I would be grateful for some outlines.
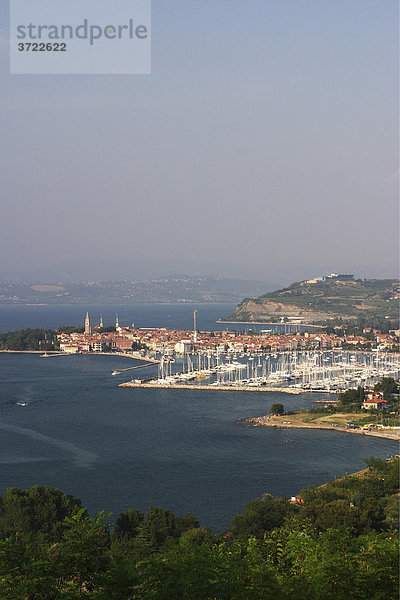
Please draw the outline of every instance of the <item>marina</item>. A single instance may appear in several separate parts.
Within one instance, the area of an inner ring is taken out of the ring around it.
[[[291,393],[320,392],[336,394],[352,388],[372,386],[383,377],[400,377],[400,356],[394,353],[372,352],[319,351],[315,352],[292,352],[246,355],[230,355],[209,352],[205,353],[189,354],[181,356],[169,355],[160,356],[157,377],[141,380],[137,379],[119,385],[123,387],[153,387],[182,389],[195,386],[197,389],[267,391],[283,391]]]

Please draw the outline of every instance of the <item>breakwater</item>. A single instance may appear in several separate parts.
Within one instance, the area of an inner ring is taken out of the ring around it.
[[[271,392],[277,392],[297,395],[303,393],[308,390],[303,390],[298,388],[288,387],[253,386],[245,386],[233,385],[229,386],[225,385],[217,385],[175,384],[161,384],[153,382],[136,382],[133,381],[119,384],[119,387],[134,388],[166,389],[192,390],[213,391],[227,391],[250,392],[256,392],[260,393]]]
[[[138,360],[149,363],[154,364],[158,364],[159,360],[154,359],[150,357],[145,357],[139,354],[135,353],[110,352],[103,352],[101,353],[96,353],[97,355],[104,356],[116,356],[125,358],[129,358],[134,360]],[[140,365],[143,366],[149,366],[147,365]],[[89,353],[92,354],[96,354],[94,353]]]

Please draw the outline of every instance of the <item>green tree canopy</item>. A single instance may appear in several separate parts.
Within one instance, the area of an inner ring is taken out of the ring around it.
[[[130,509],[121,513],[119,517],[116,522],[115,528],[115,532],[119,535],[126,535],[129,537],[135,537],[138,535],[140,526],[143,522],[145,517],[142,511],[134,509]]]
[[[267,494],[260,499],[252,499],[246,503],[244,513],[234,516],[232,522],[232,526],[230,530],[234,537],[243,538],[255,537],[256,538],[262,538],[264,533],[282,525],[285,517],[291,513],[294,509],[286,500],[280,499],[275,499],[271,496]]]
[[[284,406],[282,403],[273,403],[270,410],[271,414],[280,415],[284,414],[285,411]]]
[[[62,530],[62,522],[64,518],[73,516],[81,507],[81,501],[70,495],[66,495],[61,491],[48,487],[34,486],[25,490],[14,488],[8,489],[0,503],[0,535],[3,537],[11,535],[18,536],[32,532],[45,534],[55,541],[60,538]]]
[[[381,381],[376,384],[374,388],[377,391],[383,391],[386,398],[391,394],[399,394],[399,383],[394,378],[390,377],[384,377]]]

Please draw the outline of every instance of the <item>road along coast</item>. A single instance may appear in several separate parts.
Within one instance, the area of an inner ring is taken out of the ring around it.
[[[301,420],[301,415],[291,415],[277,416],[273,415],[244,419],[238,421],[242,423],[247,423],[251,426],[258,427],[292,428],[299,429],[310,429],[329,430],[381,438],[389,439],[395,441],[400,441],[400,429],[376,429],[372,431],[350,428],[345,425],[320,421],[308,422]]]

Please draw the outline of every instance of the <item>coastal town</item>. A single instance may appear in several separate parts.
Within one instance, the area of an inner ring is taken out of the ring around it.
[[[339,333],[328,333],[321,330],[299,331],[292,333],[273,334],[268,332],[212,331],[202,332],[197,329],[197,310],[193,310],[193,331],[185,331],[162,328],[135,328],[134,323],[129,327],[120,325],[118,315],[114,326],[105,328],[101,317],[98,325],[92,328],[89,315],[86,314],[84,331],[61,332],[57,334],[60,352],[65,355],[81,353],[111,353],[148,361],[146,367],[158,362],[158,373],[144,378],[121,382],[120,387],[163,387],[183,389],[190,385],[200,389],[251,391],[277,391],[289,393],[316,392],[326,392],[336,394],[358,386],[372,386],[382,377],[399,377],[400,371],[397,330],[384,335],[376,330],[368,329],[363,336],[349,335],[343,330]],[[118,375],[140,367],[132,367],[113,371],[113,375]]]
[[[101,316],[97,325],[92,327],[89,314],[86,314],[84,332],[62,332],[57,335],[61,352],[67,353],[92,352],[122,352],[127,353],[140,352],[144,357],[156,353],[181,355],[195,352],[258,353],[313,350],[348,349],[382,352],[399,351],[399,338],[400,330],[393,330],[387,334],[370,327],[364,329],[361,335],[346,334],[347,325],[343,325],[335,328],[335,333],[327,333],[322,329],[307,331],[298,331],[294,333],[276,333],[245,331],[198,331],[196,325],[196,311],[194,311],[194,326],[192,331],[175,330],[164,328],[135,328],[134,323],[129,326],[121,325],[116,314],[115,326],[105,328]]]

